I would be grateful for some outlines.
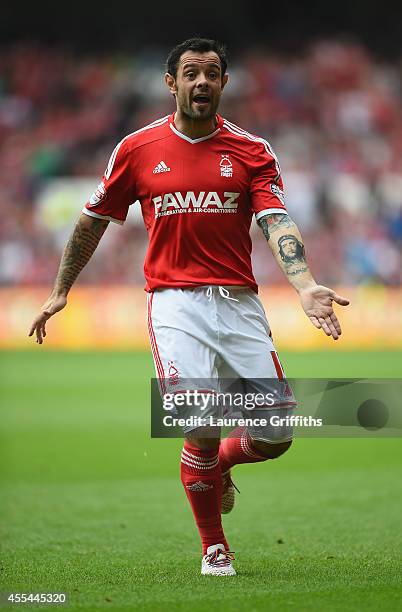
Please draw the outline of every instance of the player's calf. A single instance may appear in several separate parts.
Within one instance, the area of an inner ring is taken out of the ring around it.
[[[222,543],[224,550],[230,550],[222,528],[221,517],[222,477],[219,463],[218,450],[217,446],[210,448],[202,449],[195,445],[193,439],[185,439],[181,457],[181,478],[184,489],[191,506],[200,535],[202,543],[203,555],[207,555],[207,549],[218,542]]]

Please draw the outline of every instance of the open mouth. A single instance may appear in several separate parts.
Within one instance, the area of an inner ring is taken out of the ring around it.
[[[194,96],[193,101],[197,103],[198,104],[208,104],[210,101],[210,97],[207,95],[197,94],[199,95]]]

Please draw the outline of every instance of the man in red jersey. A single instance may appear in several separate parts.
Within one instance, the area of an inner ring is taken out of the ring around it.
[[[314,281],[307,265],[300,232],[286,211],[279,163],[268,142],[247,132],[216,114],[222,92],[228,80],[225,50],[219,43],[207,39],[193,38],[178,45],[169,53],[165,81],[176,102],[177,111],[125,137],[114,149],[102,181],[85,206],[64,252],[53,291],[33,323],[30,331],[40,345],[46,335],[46,320],[66,306],[68,293],[79,273],[91,257],[110,221],[123,224],[130,205],[139,199],[149,238],[149,244],[144,267],[148,297],[148,319],[151,347],[162,394],[188,388],[188,380],[211,380],[207,389],[194,389],[207,395],[216,391],[213,381],[225,378],[260,381],[284,378],[251,268],[251,242],[249,231],[253,214],[261,227],[278,264],[299,295],[302,307],[313,325],[336,341],[342,331],[332,307],[333,301],[345,306],[349,301]],[[259,462],[279,457],[290,447],[292,434],[291,427],[274,428],[243,427],[221,442],[215,428],[206,433],[190,425],[184,429],[185,439],[181,460],[181,479],[192,509],[202,542],[202,573],[209,575],[235,575],[232,558],[223,530],[220,514],[230,512],[234,503],[234,490],[230,470],[235,464]],[[288,394],[272,408],[283,416],[291,415],[294,405],[293,396]]]

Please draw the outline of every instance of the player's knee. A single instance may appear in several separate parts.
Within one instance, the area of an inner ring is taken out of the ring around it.
[[[269,442],[253,440],[252,444],[257,453],[262,455],[269,459],[274,459],[279,457],[287,451],[290,447],[292,443],[292,440],[280,443],[269,443]]]

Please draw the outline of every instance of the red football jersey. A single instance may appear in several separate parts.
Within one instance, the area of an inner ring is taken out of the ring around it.
[[[129,206],[139,199],[145,224],[150,238],[144,266],[147,290],[168,287],[187,287],[203,285],[247,285],[257,292],[257,285],[252,272],[250,226],[253,213],[259,218],[268,212],[286,211],[278,161],[267,141],[252,135],[219,116],[216,130],[207,136],[193,140],[178,131],[174,124],[174,114],[160,119],[124,138],[114,149],[102,181],[83,209],[87,215],[110,220],[122,224],[126,218]]]

